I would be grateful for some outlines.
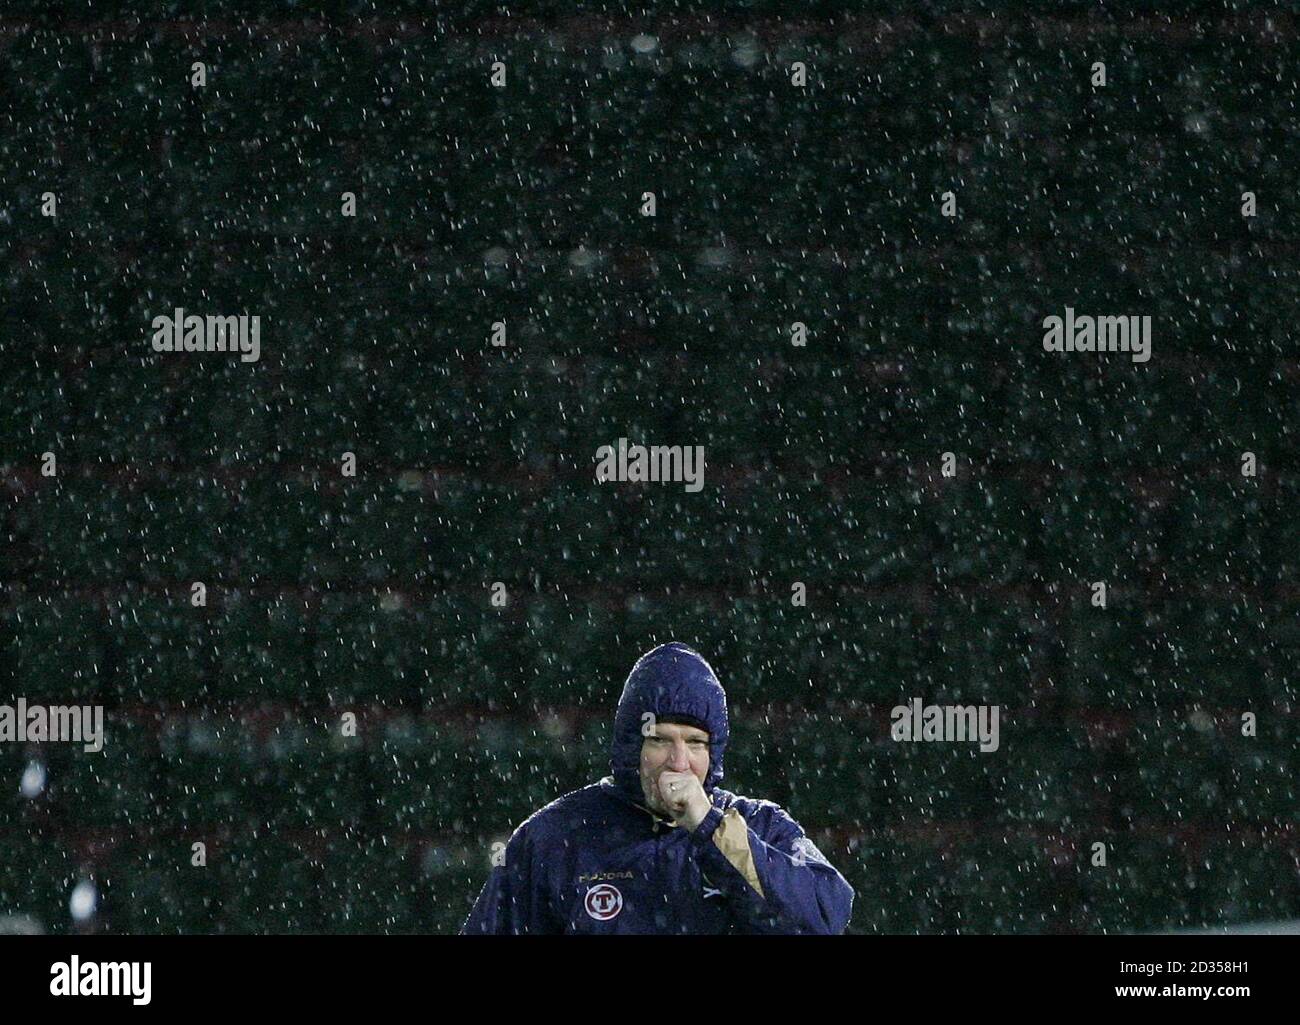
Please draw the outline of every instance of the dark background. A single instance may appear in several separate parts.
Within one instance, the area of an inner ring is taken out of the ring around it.
[[[202,22],[185,6],[13,4],[0,11],[0,567],[0,698],[106,706],[107,747],[0,745],[0,912],[32,916],[51,932],[454,932],[487,876],[491,845],[544,803],[605,774],[614,705],[635,656],[669,638],[699,647],[729,690],[734,728],[724,786],[788,807],[858,891],[850,932],[1108,932],[1230,924],[1300,916],[1297,840],[1297,346],[1300,21],[1265,6],[1058,4],[1044,17],[993,4],[812,4],[791,19],[781,3],[730,4],[710,18],[676,7],[545,4],[208,4]],[[889,741],[889,708],[911,698],[1002,706],[1000,751]],[[262,316],[261,359],[151,351],[150,320],[175,309]],[[594,484],[594,449],[617,441],[705,446],[705,487]],[[1044,353],[1042,319],[1069,304],[1080,314],[1151,315],[1153,357]],[[95,919],[74,926],[67,901],[82,878],[100,893]],[[47,766],[43,793],[23,798],[17,782],[34,760]],[[208,62],[208,86],[190,88],[191,61]],[[1108,581],[1108,608],[1089,605],[1093,580]],[[508,348],[486,341],[494,320],[508,322]],[[507,88],[488,87],[492,61],[507,63]],[[344,711],[359,715],[357,739],[338,736]],[[945,190],[958,193],[959,218],[939,216]],[[792,61],[808,63],[809,86],[789,85]],[[809,325],[807,348],[789,345],[791,322]],[[938,476],[943,451],[958,456],[957,479]],[[658,217],[637,215],[644,190],[656,192]],[[39,216],[42,192],[58,194],[57,218]],[[508,607],[489,606],[491,582],[507,584]],[[357,218],[339,216],[341,192],[357,194]],[[1105,60],[1110,84],[1090,86],[1092,61]],[[1258,193],[1258,217],[1240,215],[1244,190]],[[808,607],[791,607],[792,582],[808,584]],[[207,608],[189,605],[194,580],[208,585]],[[57,454],[58,477],[39,475],[44,451]],[[1258,715],[1258,736],[1241,737],[1242,712]],[[340,476],[342,452],[357,454],[357,477]],[[192,843],[207,844],[207,868],[190,866]]]

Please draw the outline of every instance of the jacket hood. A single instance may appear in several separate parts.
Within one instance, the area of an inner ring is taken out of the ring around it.
[[[705,792],[710,795],[723,778],[723,759],[729,734],[725,692],[712,669],[703,657],[685,644],[671,642],[656,647],[639,658],[628,676],[616,710],[611,753],[611,768],[615,784],[621,793],[640,804],[644,801],[640,780],[640,758],[643,740],[644,715],[649,712],[658,720],[679,719],[708,730],[710,762],[704,785]]]

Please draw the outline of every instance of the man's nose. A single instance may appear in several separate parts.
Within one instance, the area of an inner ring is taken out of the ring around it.
[[[671,768],[675,771],[686,771],[689,767],[689,759],[687,750],[684,744],[674,745],[670,762]]]

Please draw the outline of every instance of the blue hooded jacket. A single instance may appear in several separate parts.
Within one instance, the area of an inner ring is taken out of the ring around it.
[[[494,867],[460,933],[465,934],[715,934],[766,933],[841,934],[850,920],[854,891],[782,808],[771,802],[737,796],[719,787],[729,732],[725,693],[708,663],[688,646],[675,642],[659,646],[640,658],[629,675],[617,708],[611,748],[611,776],[562,797],[533,814],[515,830],[505,848],[503,862]],[[695,830],[675,825],[646,807],[640,781],[640,756],[646,721],[678,721],[709,731],[710,763],[703,787],[713,806]]]

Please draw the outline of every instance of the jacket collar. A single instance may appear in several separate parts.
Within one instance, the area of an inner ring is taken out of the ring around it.
[[[671,820],[630,797],[623,788],[619,787],[612,775],[603,777],[599,782],[606,791],[623,803],[639,810],[648,815],[651,819],[664,824],[671,824]]]

